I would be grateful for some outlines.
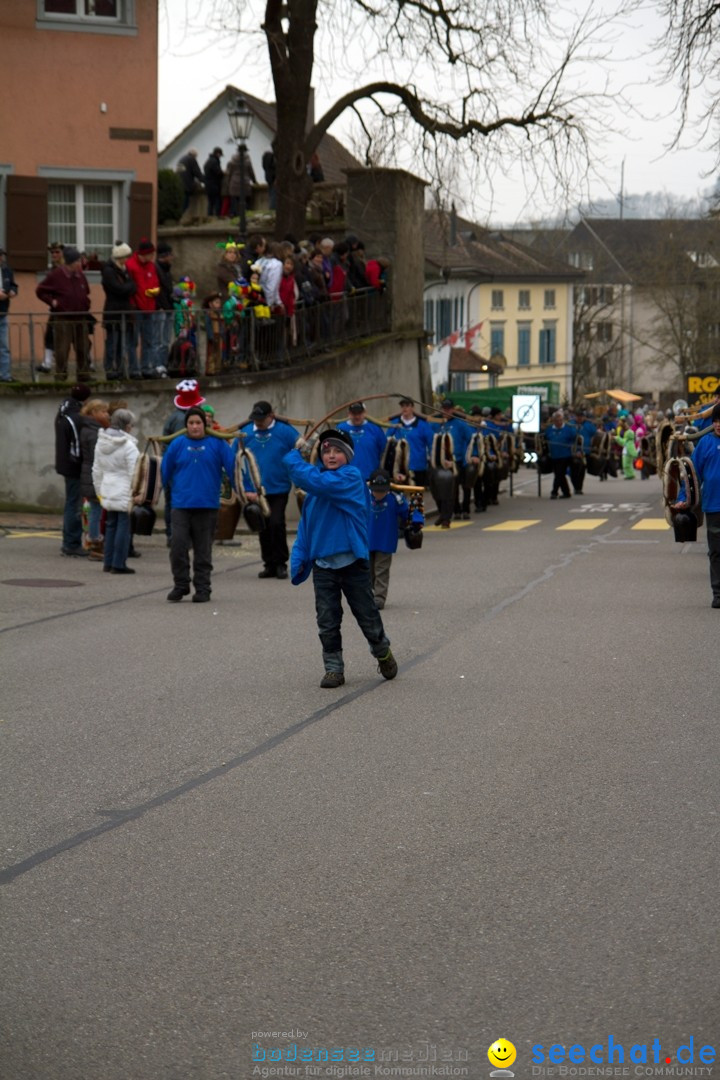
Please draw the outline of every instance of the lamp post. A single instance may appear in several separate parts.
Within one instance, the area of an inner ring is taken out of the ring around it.
[[[245,158],[247,150],[246,142],[251,131],[253,116],[243,96],[238,96],[227,106],[227,113],[233,137],[238,144],[238,150],[240,157],[240,174],[241,178],[240,193],[239,233],[242,239],[245,240],[246,228],[246,181]]]

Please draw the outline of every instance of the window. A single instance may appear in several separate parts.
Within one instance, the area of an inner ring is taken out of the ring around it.
[[[424,304],[424,327],[430,342],[435,342],[435,322],[434,318],[435,310],[435,306],[433,300],[426,300]]]
[[[530,364],[531,360],[531,323],[520,323],[518,326],[518,341],[517,360],[518,366],[526,366]]]
[[[518,299],[518,306],[520,310],[529,310],[531,306],[531,295],[530,290],[519,290]]]
[[[107,260],[110,256],[115,237],[120,231],[118,227],[117,191],[113,184],[73,183],[49,183],[48,188],[48,240],[72,245],[87,253],[91,265]]]
[[[587,306],[610,305],[614,302],[614,290],[613,286],[581,286],[576,291],[576,297],[579,303]]]
[[[463,326],[464,318],[464,297],[456,298],[453,301],[453,320],[454,328],[459,328]]]
[[[544,309],[554,309],[556,306],[556,293],[555,289],[546,289],[544,292]]]
[[[447,299],[442,299],[437,301],[436,312],[436,340],[438,343],[449,337],[452,331],[452,319],[451,300]]]
[[[500,310],[504,309],[504,291],[499,289],[493,289],[491,295],[491,307],[495,310]]]
[[[497,354],[504,355],[504,335],[505,331],[504,324],[491,324],[490,337],[490,346],[491,356]]]
[[[557,362],[556,355],[556,323],[545,322],[543,327],[539,332],[539,364],[544,365],[554,364]]]
[[[597,341],[605,343],[610,343],[613,339],[613,322],[603,321],[597,323],[595,336]]]
[[[44,29],[79,31],[86,31],[98,33],[133,34],[137,32],[135,13],[135,0],[37,0],[37,28]]]
[[[578,251],[569,253],[569,263],[574,267],[585,270],[593,270],[593,256],[591,252],[585,251]]]

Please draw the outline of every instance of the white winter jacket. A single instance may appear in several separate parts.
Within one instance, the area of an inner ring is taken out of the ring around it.
[[[95,452],[92,474],[94,488],[105,510],[127,512],[132,509],[131,495],[132,481],[139,454],[136,438],[129,433],[110,427],[99,432]]]

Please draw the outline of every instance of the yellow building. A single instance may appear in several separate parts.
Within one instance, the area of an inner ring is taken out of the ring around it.
[[[538,253],[517,242],[446,213],[427,211],[425,234],[425,326],[429,342],[433,388],[458,392],[551,382],[558,385],[554,401],[572,397],[573,287],[585,275],[562,261]]]

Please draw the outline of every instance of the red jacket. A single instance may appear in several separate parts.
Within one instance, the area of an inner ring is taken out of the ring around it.
[[[82,313],[90,310],[90,290],[86,277],[82,271],[71,272],[64,266],[58,266],[51,270],[40,284],[36,287],[36,294],[40,300],[46,304],[54,311],[66,313]]]
[[[130,299],[130,304],[141,311],[157,311],[157,293],[147,296],[145,291],[156,288],[159,292],[160,285],[156,267],[152,259],[145,263],[141,263],[136,252],[127,260],[126,269],[136,284],[136,292]]]
[[[280,280],[279,291],[280,299],[284,307],[287,316],[291,317],[295,314],[296,300],[296,283],[294,273],[284,274]]]

